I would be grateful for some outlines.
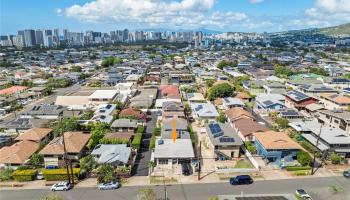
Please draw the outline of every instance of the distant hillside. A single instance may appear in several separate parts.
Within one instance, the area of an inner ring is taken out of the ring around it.
[[[278,36],[305,36],[318,35],[318,36],[322,35],[326,37],[350,37],[350,23],[349,23],[341,25],[332,27],[320,28],[303,29],[299,30],[291,30],[283,32],[271,33],[271,35]]]
[[[318,32],[322,34],[324,34],[330,36],[335,36],[335,37],[339,36],[350,37],[350,23],[346,23],[348,24],[345,24],[337,26],[324,28],[318,29]]]

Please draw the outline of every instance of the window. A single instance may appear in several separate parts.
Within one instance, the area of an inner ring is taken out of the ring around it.
[[[168,164],[168,159],[159,159],[158,162],[159,164],[164,165]]]
[[[335,123],[337,123],[338,125],[339,122],[340,121],[335,119],[334,122]]]

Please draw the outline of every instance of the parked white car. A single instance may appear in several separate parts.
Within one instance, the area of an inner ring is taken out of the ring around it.
[[[57,183],[53,185],[52,184],[51,190],[54,191],[66,191],[70,189],[72,188],[70,187],[72,187],[70,183],[66,182],[60,182],[58,183]]]

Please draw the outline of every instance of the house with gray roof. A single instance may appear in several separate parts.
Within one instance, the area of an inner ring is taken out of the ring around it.
[[[31,109],[27,111],[22,113],[20,117],[23,118],[31,118],[50,119],[57,119],[61,116],[62,116],[64,110],[66,110],[64,107],[56,105],[46,104],[41,104],[39,105],[33,105]]]
[[[185,162],[191,162],[195,157],[191,139],[176,139],[175,141],[172,139],[163,139],[159,137],[156,140],[155,144],[155,148],[153,153],[152,156],[153,161],[158,165],[161,165],[166,166],[170,169],[172,169],[172,166],[175,165]]]
[[[323,126],[319,123],[314,121],[307,121],[303,122],[293,122],[289,124],[293,129],[302,133],[302,137],[315,146],[318,150],[322,152],[324,151],[333,152],[346,158],[350,158],[350,135],[344,131],[338,128],[328,127]],[[317,140],[318,136],[320,138],[317,145]]]
[[[132,160],[131,147],[127,147],[127,144],[98,144],[91,153],[98,164],[111,164],[114,166],[123,166],[131,164]]]
[[[190,106],[192,110],[193,117],[198,120],[203,122],[204,121],[206,120],[211,121],[215,121],[219,114],[214,105],[209,102],[205,102],[207,103],[190,103]]]
[[[188,124],[186,119],[175,117],[171,118],[168,118],[163,120],[162,123],[162,127],[161,134],[162,138],[167,139],[172,139],[172,133],[174,125],[176,126],[176,131],[178,140],[179,139],[190,139],[190,136],[188,130]]]
[[[337,91],[331,87],[330,87],[323,85],[303,84],[305,85],[301,85],[297,88],[299,88],[299,90],[308,95],[316,98],[320,96],[321,93],[337,93]]]
[[[130,99],[130,103],[129,107],[133,108],[142,109],[151,108],[154,103],[157,96],[158,90],[156,89],[142,89],[138,91],[134,97]]]
[[[116,119],[111,125],[111,129],[112,129],[117,132],[135,132],[138,126],[137,124],[137,120],[129,119]]]
[[[285,98],[283,95],[279,94],[258,94],[255,99],[256,104],[256,108],[258,109],[260,113],[264,114],[268,114],[269,112],[276,111],[280,110],[285,108]]]
[[[219,159],[224,160],[228,159],[237,158],[240,156],[240,150],[241,146],[243,143],[241,139],[237,133],[229,124],[219,123],[210,123],[205,126],[207,135],[207,143],[211,145],[210,149],[213,150]]]
[[[341,110],[319,110],[318,113],[318,120],[325,125],[328,126],[336,128],[339,128],[347,132],[348,133],[350,133],[350,113],[349,111]]]
[[[244,106],[244,104],[241,99],[237,98],[229,97],[224,97],[226,98],[222,98],[222,108],[226,110],[226,109],[235,108],[233,107],[238,107],[243,108]]]

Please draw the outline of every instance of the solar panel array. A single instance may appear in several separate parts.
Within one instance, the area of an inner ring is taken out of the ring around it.
[[[223,136],[224,134],[222,130],[219,125],[220,124],[209,124],[209,128],[210,128],[212,135],[213,133],[214,138]]]
[[[273,104],[273,102],[269,100],[262,102],[267,106],[269,106]]]
[[[289,92],[286,94],[294,98],[299,101],[303,100],[309,98],[307,97],[310,97],[305,94],[301,92],[294,90]]]
[[[202,108],[203,110],[203,106],[202,105],[198,105],[195,109],[197,111],[201,110]]]
[[[230,137],[222,137],[218,140],[220,140],[220,142],[234,142],[235,141],[234,138]]]

